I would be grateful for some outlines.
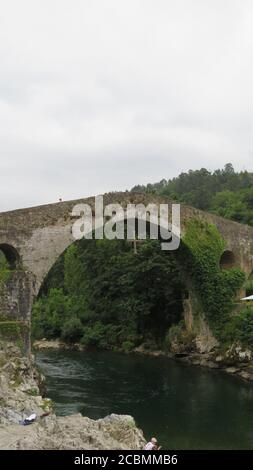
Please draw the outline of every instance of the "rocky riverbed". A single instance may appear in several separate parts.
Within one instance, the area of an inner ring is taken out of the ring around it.
[[[201,350],[195,347],[191,348],[175,348],[174,352],[167,353],[163,351],[146,351],[141,347],[135,349],[135,353],[144,354],[155,356],[166,356],[188,364],[213,369],[218,369],[221,371],[247,381],[253,381],[253,355],[251,350],[243,348],[240,344],[235,343],[226,349],[222,349],[216,346],[212,348]]]
[[[89,450],[116,449],[138,450],[142,449],[145,441],[142,431],[137,428],[133,418],[127,415],[118,415],[112,414],[102,419],[93,420],[78,414],[62,417],[56,416],[53,411],[52,402],[48,399],[42,396],[45,389],[44,379],[34,365],[33,360],[29,361],[21,356],[19,349],[15,345],[0,343],[0,449],[85,449]],[[33,413],[38,416],[35,422],[25,427],[18,423]]]

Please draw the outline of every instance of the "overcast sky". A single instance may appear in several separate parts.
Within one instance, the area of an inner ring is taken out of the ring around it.
[[[235,168],[253,170],[253,0],[0,0],[0,211],[57,201],[60,197],[65,200],[130,188],[135,184],[153,182],[172,177],[183,171],[205,167],[212,170],[232,161]]]

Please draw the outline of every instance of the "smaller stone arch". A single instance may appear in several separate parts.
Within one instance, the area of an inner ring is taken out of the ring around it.
[[[220,259],[220,268],[223,269],[231,269],[235,267],[236,265],[236,258],[234,253],[230,250],[225,250],[222,255]]]
[[[16,248],[11,245],[5,243],[1,244],[0,245],[0,253],[1,251],[8,264],[11,269],[15,269],[18,265],[20,262],[20,256]]]

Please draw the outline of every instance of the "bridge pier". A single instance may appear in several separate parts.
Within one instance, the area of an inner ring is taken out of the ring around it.
[[[30,337],[31,327],[31,313],[33,301],[35,293],[35,282],[34,275],[29,272],[21,270],[16,271],[10,271],[6,281],[0,283],[0,339],[2,339],[15,342],[20,346],[24,355],[30,358],[31,350],[31,341]]]

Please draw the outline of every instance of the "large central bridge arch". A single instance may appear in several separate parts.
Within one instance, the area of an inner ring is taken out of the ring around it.
[[[89,204],[94,216],[95,210],[95,197],[85,199],[63,202],[7,212],[0,214],[0,244],[12,271],[12,275],[0,292],[1,303],[0,308],[0,319],[14,320],[26,323],[28,331],[33,300],[36,296],[45,277],[59,257],[74,241],[72,230],[74,219],[72,215],[73,209],[77,204]],[[181,230],[184,235],[188,221],[195,219],[215,225],[226,244],[226,251],[232,253],[233,265],[239,267],[249,276],[253,269],[253,228],[183,205],[181,205]],[[120,204],[125,211],[128,204],[168,204],[170,215],[173,202],[163,197],[158,197],[147,194],[126,193],[110,193],[104,195],[104,206],[111,204]],[[227,259],[225,253],[223,261]]]

